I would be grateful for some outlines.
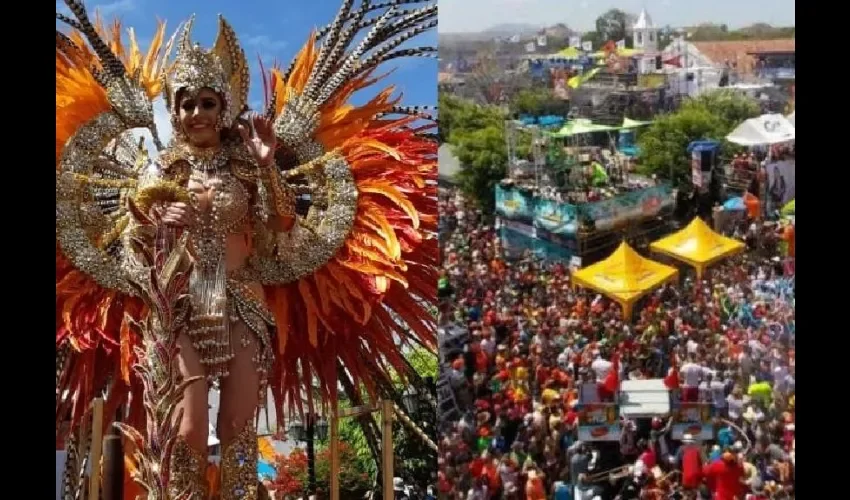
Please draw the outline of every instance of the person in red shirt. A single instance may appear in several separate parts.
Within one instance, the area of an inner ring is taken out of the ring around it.
[[[745,489],[743,481],[745,475],[743,467],[738,461],[734,453],[728,449],[722,454],[722,459],[714,462],[704,468],[703,474],[707,479],[713,495],[713,500],[739,500],[745,493]]]
[[[702,482],[703,460],[701,449],[690,434],[685,434],[683,437],[682,445],[677,454],[677,462],[682,472],[682,478],[681,483],[684,489],[690,491],[697,490]]]
[[[648,441],[644,439],[639,439],[637,447],[641,452],[638,459],[642,464],[644,473],[651,477],[651,471],[657,464],[657,459],[655,451]],[[640,469],[640,466],[635,468]]]
[[[536,466],[528,471],[526,487],[526,500],[546,500],[546,493],[544,485],[542,472],[538,471]]]

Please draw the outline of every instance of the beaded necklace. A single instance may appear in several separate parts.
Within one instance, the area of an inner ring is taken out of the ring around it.
[[[190,326],[189,335],[200,355],[202,363],[208,367],[208,376],[212,379],[228,376],[227,364],[234,356],[230,340],[230,322],[227,295],[226,254],[226,238],[229,233],[243,218],[236,220],[223,220],[221,212],[227,203],[246,204],[247,194],[242,186],[227,169],[228,157],[221,149],[204,151],[189,155],[185,158],[192,168],[190,176],[191,181],[202,185],[208,200],[205,204],[200,193],[192,192],[192,204],[198,219],[192,230],[192,242],[195,250],[196,264],[190,282],[193,310]]]

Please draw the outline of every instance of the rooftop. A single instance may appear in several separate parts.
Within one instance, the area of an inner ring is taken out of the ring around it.
[[[776,40],[754,40],[732,41],[692,42],[696,49],[715,64],[722,64],[727,61],[731,63],[736,63],[739,71],[749,72],[753,69],[755,62],[754,54],[777,53],[787,53],[795,51],[795,39],[778,39]]]

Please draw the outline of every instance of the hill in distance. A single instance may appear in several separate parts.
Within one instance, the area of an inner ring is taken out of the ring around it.
[[[454,41],[478,41],[489,40],[495,38],[504,38],[519,35],[522,37],[527,37],[532,36],[542,29],[542,26],[519,23],[503,23],[478,32],[451,33],[445,32],[439,33],[440,39]]]

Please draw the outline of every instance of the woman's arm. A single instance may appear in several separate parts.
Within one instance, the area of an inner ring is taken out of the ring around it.
[[[273,162],[270,166],[260,167],[260,173],[258,177],[258,194],[263,201],[262,206],[264,213],[264,219],[267,229],[277,232],[288,232],[295,222],[295,198],[296,194],[293,188],[284,181],[276,165]]]

